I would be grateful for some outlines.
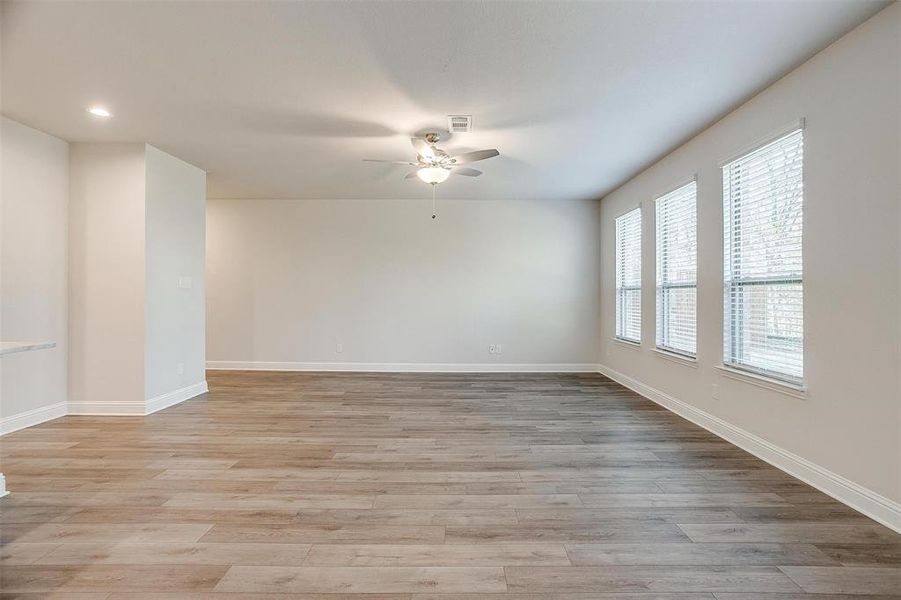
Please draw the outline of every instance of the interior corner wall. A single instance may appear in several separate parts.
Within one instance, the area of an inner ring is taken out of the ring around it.
[[[0,338],[7,341],[53,341],[58,345],[51,349],[7,355],[0,359],[0,434],[64,415],[67,396],[67,233],[69,146],[65,141],[33,129],[3,116],[0,120],[0,262]]]
[[[145,205],[145,144],[73,143],[70,148],[69,297],[69,413],[144,414]]]
[[[885,505],[885,520],[901,527],[901,383],[898,375],[901,362],[901,245],[901,154],[898,147],[901,128],[901,5],[895,2],[725,118],[602,200],[601,211],[602,264],[601,362],[606,371],[662,398],[674,398],[690,411],[700,411],[720,421],[723,428],[736,428],[760,439],[759,445],[814,472],[819,469],[829,482],[875,507]],[[718,163],[799,117],[806,118],[804,177],[804,288],[805,378],[810,393],[803,400],[724,376],[716,367],[721,363],[723,342],[723,191]],[[654,199],[697,172],[698,180],[698,358],[696,368],[665,358],[655,351],[655,248]],[[613,340],[615,304],[614,279],[614,218],[642,203],[643,235],[642,347],[639,351]]]
[[[179,390],[200,385],[205,392],[205,250],[206,173],[198,168],[148,145],[146,149],[146,182],[145,335],[144,376],[145,396],[151,411],[178,399]]]
[[[208,201],[208,317],[207,350],[210,368],[377,370],[594,370],[598,354],[599,266],[598,201],[439,201],[439,217],[432,221],[428,200],[213,200]],[[499,344],[502,353],[490,354],[488,346]]]

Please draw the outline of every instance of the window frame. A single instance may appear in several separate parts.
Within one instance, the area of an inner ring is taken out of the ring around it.
[[[803,264],[804,228],[804,216],[806,206],[805,181],[805,120],[802,118],[781,129],[719,163],[723,189],[723,293],[723,351],[721,369],[727,374],[734,373],[736,377],[748,382],[770,382],[771,386],[802,393],[806,392],[805,378],[806,374],[805,351],[806,338],[803,321],[804,304],[804,268]],[[734,216],[735,212],[734,195],[731,191],[731,175],[729,171],[734,164],[768,147],[793,136],[801,133],[801,220],[800,231],[801,265],[800,275],[780,275],[769,277],[734,277],[735,255],[732,240],[735,229]],[[801,290],[801,329],[800,376],[736,360],[742,346],[747,327],[737,326],[746,320],[734,317],[737,312],[732,305],[741,307],[744,302],[734,300],[732,292],[736,291],[744,297],[745,289],[755,286],[772,286],[777,285],[798,285]]]
[[[637,346],[641,346],[643,308],[641,300],[643,279],[642,266],[643,234],[642,230],[643,224],[642,206],[640,204],[616,216],[614,220],[615,236],[615,251],[614,255],[615,267],[615,317],[614,340]],[[638,216],[638,250],[637,254],[638,260],[638,270],[639,274],[638,285],[621,285],[623,269],[623,259],[620,255],[621,250],[620,229],[619,225],[621,220],[634,214]],[[627,292],[637,292],[639,301],[638,316],[638,338],[633,338],[623,335],[626,329],[627,313],[623,309]]]
[[[654,199],[655,213],[655,329],[655,349],[663,353],[676,355],[680,359],[692,361],[697,361],[698,339],[697,299],[698,285],[698,229],[697,174],[659,195]],[[668,255],[661,250],[663,240],[661,236],[660,223],[660,212],[661,202],[670,198],[674,193],[679,192],[689,186],[694,186],[694,209],[692,214],[694,226],[695,249],[694,258],[694,282],[666,283],[661,281],[661,274],[666,272],[665,264],[662,268],[660,263]],[[665,291],[672,289],[693,289],[695,293],[695,307],[693,323],[694,327],[695,349],[694,353],[662,343],[661,333],[667,334],[668,330],[666,322],[669,318],[669,312],[663,305],[667,296]]]

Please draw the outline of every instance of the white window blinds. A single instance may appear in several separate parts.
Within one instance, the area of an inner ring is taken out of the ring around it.
[[[616,232],[616,337],[640,344],[641,332],[641,211],[639,207],[617,218],[615,222]]]
[[[800,384],[803,376],[803,280],[802,274],[803,131],[799,129],[728,164],[723,167],[725,276],[724,361],[728,365]]]
[[[656,344],[658,348],[692,357],[696,356],[697,232],[696,205],[696,183],[692,181],[656,200],[656,279],[657,283],[656,322]]]

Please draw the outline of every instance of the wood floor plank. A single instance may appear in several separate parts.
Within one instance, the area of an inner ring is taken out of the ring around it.
[[[525,592],[545,591],[552,592],[590,592],[602,590],[609,592],[717,592],[740,591],[751,589],[768,592],[792,592],[800,589],[791,579],[775,567],[645,567],[617,566],[604,568],[575,567],[505,567],[508,588],[512,591]]]
[[[90,482],[84,482],[81,490],[75,492],[71,491],[47,492],[18,492],[3,499],[3,503],[11,507],[31,507],[42,505],[61,507],[69,507],[108,506],[112,505],[125,506],[160,506],[170,499],[171,494],[149,494],[88,491],[87,486]],[[115,478],[114,473],[109,476]]]
[[[715,593],[716,600],[899,600],[901,596],[895,595],[872,595],[866,594],[862,595],[854,594],[811,594],[803,592],[791,593],[767,594],[754,592],[736,593]]]
[[[694,542],[750,542],[793,543],[850,543],[873,544],[892,542],[897,542],[899,536],[887,528],[871,522],[860,524],[803,523],[738,524],[734,525],[722,524],[686,524],[679,526]]]
[[[490,566],[535,565],[571,565],[563,544],[519,544],[466,545],[402,545],[392,544],[370,545],[339,545],[315,544],[304,561],[304,566]]]
[[[563,542],[570,543],[600,541],[621,542],[685,542],[690,541],[677,526],[669,524],[652,524],[644,523],[638,528],[628,522],[614,522],[612,523],[569,523],[521,524],[514,526],[483,526],[473,527],[451,526],[446,527],[446,542],[470,544],[475,543],[539,541],[546,542]]]
[[[301,566],[311,547],[309,544],[274,544],[252,543],[230,544],[198,543],[171,543],[63,544],[29,564],[52,565],[102,564],[134,565],[196,565]]]
[[[652,592],[608,592],[578,593],[568,592],[564,593],[542,592],[538,593],[518,592],[508,592],[504,594],[461,594],[417,593],[412,594],[411,600],[716,600],[716,594],[700,592],[690,593]],[[766,598],[762,598],[757,600],[781,600],[768,594]],[[795,600],[818,600],[810,597],[792,599]],[[825,598],[821,600],[832,600]],[[858,596],[857,600],[861,600]]]
[[[339,474],[338,481],[368,481],[410,483],[449,483],[490,482],[520,482],[521,480],[518,472],[488,471],[443,471],[437,470],[421,472],[390,470],[360,470],[356,471],[347,471]]]
[[[567,544],[566,550],[573,565],[580,566],[626,565],[715,566],[721,565],[725,566],[744,565],[750,566],[815,565],[838,565],[839,563],[811,544],[680,543],[663,544]]]
[[[133,593],[112,593],[104,600],[412,600],[412,594],[406,593],[375,594],[335,593],[303,593],[299,594],[257,593],[198,592],[193,592],[188,596],[178,593],[159,593],[137,592]]]
[[[384,494],[376,498],[374,508],[403,509],[508,509],[546,507],[583,507],[579,496],[574,494],[543,495],[392,495]]]
[[[650,494],[585,494],[579,495],[585,506],[597,508],[634,507],[730,507],[755,506],[773,506],[788,505],[789,503],[778,495],[770,493],[750,493],[743,493],[673,494],[668,493]]]
[[[806,592],[815,593],[876,594],[901,594],[901,568],[865,567],[800,567],[786,566],[780,568]]]
[[[16,540],[23,543],[90,542],[127,541],[134,542],[196,542],[211,529],[211,524],[108,524],[57,524],[37,525]]]
[[[0,505],[0,525],[7,523],[38,523],[59,522],[66,521],[76,510],[69,506],[25,505],[20,504],[16,505],[11,503],[7,506]]]
[[[0,549],[0,567],[7,565],[27,565],[31,564],[60,546],[60,543],[25,543],[13,542],[15,543],[4,544]],[[0,582],[2,582],[2,573],[0,573]],[[2,592],[2,587],[0,587],[0,592]]]
[[[901,567],[901,543],[893,544],[818,544],[818,548],[827,555],[843,565],[848,566],[890,566]]]
[[[658,483],[652,480],[608,480],[601,482],[563,481],[539,482],[470,482],[462,484],[464,494],[487,494],[500,495],[521,494],[540,495],[563,494],[630,494],[657,493],[661,491]]]
[[[114,565],[36,566],[4,566],[3,575],[3,592],[38,592],[42,591],[65,592],[88,592],[117,590],[124,591],[154,591],[177,590],[188,592],[213,589],[229,568],[222,566],[195,566],[173,565],[158,566],[136,565]]]
[[[683,507],[651,507],[627,508],[612,508],[516,509],[516,515],[520,523],[526,524],[581,523],[591,523],[625,521],[632,520],[665,523],[680,523],[684,524],[701,523],[739,523],[743,521],[732,510],[720,507],[707,508]]]
[[[231,568],[216,587],[217,591],[230,592],[309,593],[382,593],[428,591],[448,593],[506,592],[506,585],[503,568],[495,567],[310,567],[291,568],[287,567],[245,567],[237,566]]]
[[[450,483],[422,483],[400,482],[360,481],[332,481],[283,481],[275,482],[271,488],[274,493],[289,492],[298,492],[310,494],[332,494],[371,495],[392,494],[396,495],[419,494],[448,495],[473,493],[468,490],[469,484],[464,482]]]
[[[258,481],[328,481],[335,480],[339,473],[335,471],[326,471],[322,470],[308,471],[302,469],[288,468],[271,468],[267,469],[255,468],[236,468],[232,469],[168,469],[160,473],[156,478],[162,480],[179,480],[183,479],[194,480],[210,480],[243,481],[247,480]]]
[[[697,494],[712,493],[742,493],[746,492],[773,493],[779,494],[785,501],[790,502],[786,495],[808,492],[811,488],[799,481],[781,481],[777,482],[764,480],[742,480],[738,479],[724,480],[714,480],[697,477],[689,478],[675,478],[659,479],[655,482],[661,491],[668,493],[693,493]]]
[[[832,504],[799,506],[761,507],[734,507],[733,511],[742,521],[750,523],[807,522],[839,523],[846,521],[864,523],[869,522],[866,517],[850,508],[836,502]]]
[[[446,529],[440,526],[421,526],[358,524],[314,524],[284,526],[278,525],[215,525],[200,541],[210,543],[290,543],[295,544],[318,543],[429,543],[443,543]]]
[[[89,507],[74,511],[65,519],[65,523],[115,523],[119,524],[136,523],[201,523],[205,524],[218,523],[269,524],[290,524],[297,520],[298,510],[278,509],[255,510],[234,508],[230,509],[180,508],[158,507],[147,508],[143,507]]]
[[[341,494],[325,495],[307,495],[294,493],[288,494],[220,494],[198,493],[178,493],[163,504],[167,507],[180,508],[233,508],[259,510],[273,509],[332,508],[363,509],[372,508],[375,496],[369,495],[345,495]]]
[[[308,523],[334,523],[351,524],[355,523],[409,525],[430,525],[441,526],[452,525],[467,526],[490,525],[513,525],[518,523],[516,510],[510,509],[470,509],[466,510],[450,509],[421,510],[415,509],[371,509],[365,510],[337,509],[305,510],[296,512],[292,522],[303,524]]]

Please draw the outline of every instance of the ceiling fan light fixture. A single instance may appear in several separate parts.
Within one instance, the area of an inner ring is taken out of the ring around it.
[[[422,167],[416,173],[417,175],[423,182],[431,184],[438,184],[446,181],[450,174],[450,170],[442,167]]]

